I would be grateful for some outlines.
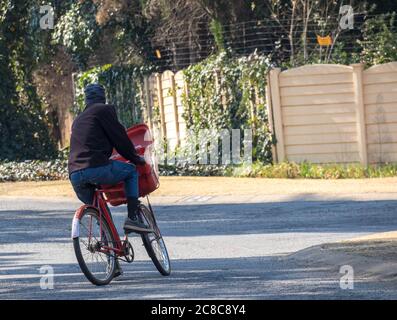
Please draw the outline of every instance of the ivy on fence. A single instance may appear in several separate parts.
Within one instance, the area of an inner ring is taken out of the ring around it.
[[[188,94],[183,97],[184,109],[184,117],[187,127],[197,134],[202,129],[253,129],[253,159],[268,163],[272,160],[271,148],[272,138],[269,130],[266,103],[266,81],[270,63],[267,56],[253,54],[247,57],[237,58],[230,55],[226,50],[213,56],[198,64],[191,66],[184,71],[185,79],[188,89]]]
[[[117,66],[113,66],[109,64],[91,69],[82,73],[77,74],[75,78],[75,103],[72,109],[73,114],[78,114],[83,111],[85,107],[84,94],[84,89],[87,84],[96,82],[102,84],[106,89],[107,99],[108,103],[115,105],[119,119],[125,127],[129,127],[134,124],[142,122],[142,92],[143,76],[150,72],[150,68],[146,67],[131,66],[125,67]]]
[[[188,90],[181,96],[184,110],[183,117],[186,122],[186,127],[199,136],[200,129],[207,129],[211,132],[215,129],[238,129],[242,132],[246,129],[253,129],[253,159],[268,163],[272,161],[271,147],[272,141],[269,129],[266,102],[266,91],[267,73],[271,64],[267,56],[254,54],[247,57],[236,58],[224,51],[184,70],[184,78]],[[142,116],[143,105],[146,100],[144,96],[148,92],[143,92],[143,77],[149,73],[150,69],[135,66],[117,67],[110,65],[104,65],[79,74],[75,78],[75,104],[73,108],[73,113],[78,114],[85,108],[84,97],[84,88],[88,83],[99,82],[107,88],[108,102],[115,105],[120,119],[124,126],[128,127],[136,123],[143,121]],[[153,112],[153,122],[160,122],[157,112]],[[183,153],[183,150],[179,149],[175,153]],[[188,140],[196,137],[183,137]],[[178,94],[174,92],[170,94]]]

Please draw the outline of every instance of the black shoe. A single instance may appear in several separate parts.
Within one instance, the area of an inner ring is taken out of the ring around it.
[[[121,276],[122,274],[123,276],[123,271],[118,261],[116,261],[116,263],[115,272],[113,277],[116,278]]]
[[[154,231],[151,229],[146,225],[142,222],[136,217],[135,219],[127,218],[126,219],[124,225],[124,229],[125,233],[133,232],[142,233],[149,233]]]

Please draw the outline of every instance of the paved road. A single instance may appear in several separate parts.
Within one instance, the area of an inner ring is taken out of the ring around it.
[[[397,281],[389,281],[380,283],[363,279],[355,284],[354,290],[341,290],[339,286],[340,275],[338,266],[322,265],[314,261],[305,264],[290,257],[290,254],[314,245],[345,239],[374,232],[395,230],[397,226],[396,194],[362,194],[325,197],[307,194],[285,196],[281,195],[233,197],[160,197],[153,199],[160,226],[164,235],[172,260],[173,274],[169,277],[162,277],[156,270],[144,251],[139,238],[134,238],[133,243],[136,249],[137,260],[132,264],[123,264],[125,273],[122,279],[104,287],[95,287],[84,278],[77,265],[69,236],[72,215],[79,202],[63,198],[46,200],[0,197],[0,299],[142,299],[227,298],[257,299],[384,298],[397,298]],[[51,265],[55,273],[54,290],[41,290],[40,285],[40,267]],[[126,207],[118,207],[113,210],[117,226],[121,227]]]

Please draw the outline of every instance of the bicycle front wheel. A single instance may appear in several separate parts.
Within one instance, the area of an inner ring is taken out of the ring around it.
[[[116,262],[114,247],[114,240],[110,228],[104,219],[100,219],[98,211],[92,208],[87,208],[83,214],[79,222],[80,226],[79,227],[80,232],[79,237],[73,239],[74,248],[77,260],[82,271],[89,281],[96,285],[106,285],[112,280],[115,272]]]
[[[144,205],[140,205],[140,211],[141,219],[155,232],[147,233],[141,235],[144,246],[149,256],[153,262],[159,272],[164,276],[170,275],[171,271],[171,266],[169,257],[168,252],[163,239],[160,231],[157,225],[153,212],[148,208]]]

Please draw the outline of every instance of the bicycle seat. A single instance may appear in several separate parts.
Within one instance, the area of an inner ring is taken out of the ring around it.
[[[95,188],[95,190],[98,190],[102,188],[100,184],[90,183],[85,184],[90,187],[91,187]]]

